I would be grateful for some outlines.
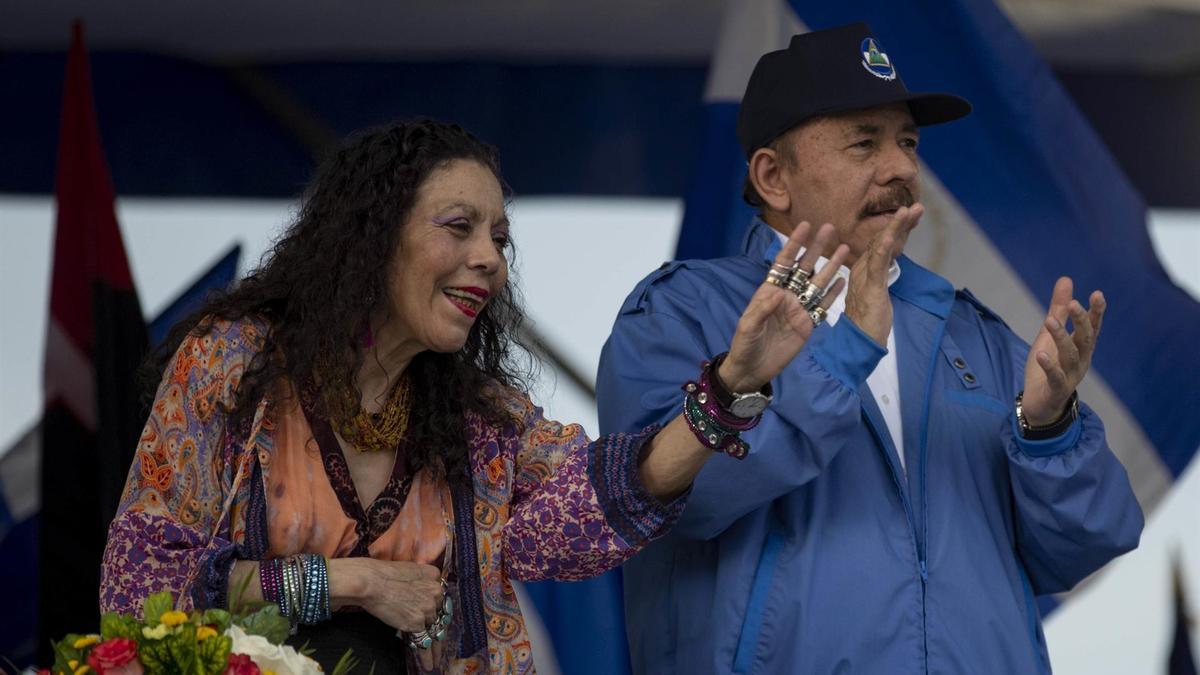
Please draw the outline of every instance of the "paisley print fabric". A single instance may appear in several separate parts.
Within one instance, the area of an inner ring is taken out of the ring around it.
[[[235,558],[261,559],[269,548],[264,503],[274,447],[271,400],[260,401],[248,429],[227,429],[221,407],[232,403],[242,374],[262,348],[268,325],[244,319],[236,322],[216,322],[206,335],[186,339],[167,368],[138,446],[103,559],[100,595],[101,611],[138,612],[148,594],[167,589],[179,595],[184,608],[218,606],[226,601],[228,575]],[[655,426],[636,434],[606,436],[590,443],[580,427],[547,420],[522,392],[497,386],[495,393],[519,422],[495,426],[473,416],[465,420],[472,446],[473,547],[458,545],[459,550],[475,549],[475,567],[459,564],[458,572],[470,580],[458,588],[477,589],[478,597],[459,597],[460,606],[482,607],[481,626],[454,626],[464,647],[484,636],[484,649],[447,656],[439,671],[458,673],[532,673],[533,665],[527,633],[510,580],[583,579],[614,568],[671,526],[681,513],[686,496],[665,505],[649,495],[639,481],[636,464],[643,444],[658,430]]]

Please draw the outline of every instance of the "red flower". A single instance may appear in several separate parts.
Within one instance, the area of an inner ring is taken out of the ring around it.
[[[141,664],[137,660],[137,643],[133,640],[122,638],[114,638],[95,645],[90,651],[87,658],[88,665],[99,675],[120,672],[124,673],[133,672],[141,672]]]
[[[224,675],[261,675],[260,669],[253,661],[250,656],[243,654],[230,654]]]

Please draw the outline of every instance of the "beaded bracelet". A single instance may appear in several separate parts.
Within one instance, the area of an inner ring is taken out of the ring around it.
[[[748,418],[741,418],[733,415],[719,406],[713,393],[711,378],[712,362],[705,361],[698,381],[688,381],[682,387],[685,393],[683,405],[684,419],[693,433],[703,445],[715,451],[719,451],[737,459],[744,459],[749,451],[749,444],[740,438],[740,433],[756,426],[761,419],[761,415]]]
[[[260,562],[259,573],[263,599],[268,602],[279,604],[282,592],[282,559],[277,558]]]
[[[298,623],[298,609],[299,597],[302,591],[299,577],[300,573],[295,556],[289,556],[283,560],[283,596],[280,603],[281,614],[289,618],[294,631],[295,627]]]
[[[739,431],[726,428],[718,421],[707,415],[693,396],[684,396],[684,417],[689,427],[703,445],[717,451],[723,452],[735,458],[740,459],[744,458],[748,452],[750,446],[739,438]]]
[[[299,614],[300,623],[313,624],[327,620],[331,617],[328,578],[327,562],[324,556],[316,554],[301,554],[300,561],[303,569],[304,593]]]
[[[331,604],[329,594],[328,564],[325,557],[319,554],[305,553],[292,556],[262,561],[259,568],[261,586],[264,600],[278,604],[282,615],[288,618],[294,630],[298,624],[314,624],[331,619]]]

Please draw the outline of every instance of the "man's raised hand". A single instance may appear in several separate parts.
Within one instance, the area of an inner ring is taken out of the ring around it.
[[[887,285],[888,271],[892,263],[902,252],[910,232],[914,229],[923,213],[923,208],[919,203],[912,206],[899,208],[888,225],[873,238],[867,250],[862,252],[851,268],[844,315],[852,320],[856,326],[882,346],[886,346],[887,338],[892,326],[892,308]]]
[[[1051,425],[1063,415],[1070,397],[1088,371],[1100,331],[1106,304],[1102,293],[1098,290],[1091,294],[1087,311],[1073,296],[1073,281],[1068,277],[1060,277],[1055,285],[1049,310],[1041,328],[1032,345],[1026,363],[1022,409],[1027,423],[1034,427]],[[1073,325],[1073,332],[1068,332],[1066,326],[1068,317]]]

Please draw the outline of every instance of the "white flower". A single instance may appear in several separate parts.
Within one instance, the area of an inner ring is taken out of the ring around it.
[[[248,655],[263,672],[270,670],[277,675],[318,675],[323,672],[319,664],[315,661],[301,654],[292,647],[285,645],[274,645],[264,637],[257,635],[249,635],[236,625],[230,625],[224,633],[232,640],[231,653]]]

